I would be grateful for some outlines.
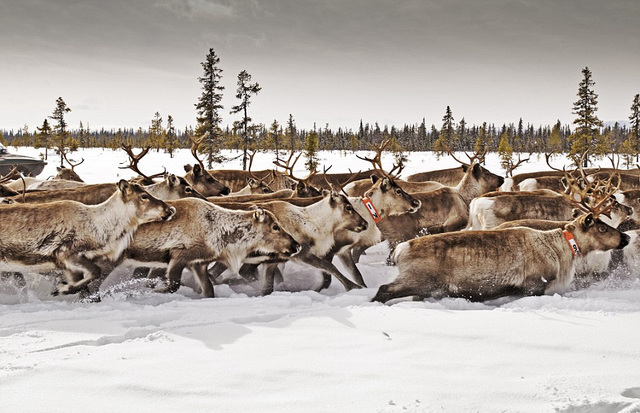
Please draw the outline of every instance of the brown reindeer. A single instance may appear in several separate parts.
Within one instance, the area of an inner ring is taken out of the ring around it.
[[[566,197],[577,206],[589,211],[568,223],[563,228],[544,231],[523,227],[484,231],[466,231],[422,237],[399,244],[395,251],[394,260],[399,270],[399,277],[391,283],[381,286],[373,300],[384,302],[398,297],[413,296],[420,298],[462,297],[480,301],[508,295],[537,295],[560,291],[572,282],[576,260],[593,252],[624,248],[629,242],[629,236],[602,222],[598,217],[610,213],[614,205],[611,187],[602,188],[602,196],[587,203],[585,196],[578,204],[573,196],[574,192],[581,193],[582,189],[571,186],[571,191]]]
[[[133,240],[123,255],[121,261],[165,266],[168,280],[163,292],[174,292],[179,288],[182,270],[187,267],[196,275],[205,297],[214,297],[214,291],[206,271],[207,264],[216,259],[237,273],[242,262],[248,257],[264,257],[264,259],[287,259],[301,249],[296,240],[282,228],[273,214],[260,208],[247,211],[229,210],[194,198],[168,202],[177,211],[175,219],[167,223],[152,223],[141,226]]]
[[[571,220],[584,211],[576,207],[574,201],[585,200],[593,195],[589,192],[601,185],[609,193],[615,193],[618,189],[612,187],[612,180],[587,182],[583,179],[565,173],[565,182],[569,182],[569,187],[573,188],[571,194],[578,199],[571,199],[565,194],[560,194],[547,190],[540,190],[531,192],[491,193],[475,199],[471,203],[468,229],[481,230],[491,229],[505,222],[521,219],[543,219],[556,221]],[[611,226],[616,227],[629,216],[633,213],[633,209],[614,200],[608,216],[603,214],[602,219]],[[595,194],[595,198],[599,200],[601,195]],[[585,185],[585,189],[575,189]]]
[[[422,206],[415,214],[392,217],[382,221],[378,225],[384,237],[392,248],[398,243],[422,235],[455,231],[466,228],[469,216],[469,204],[472,199],[500,186],[504,182],[503,178],[492,173],[475,162],[469,167],[463,166],[467,172],[462,180],[456,187],[446,187],[422,193],[411,193],[413,197],[420,201]]]
[[[118,189],[105,201],[96,205],[87,205],[74,201],[61,201],[35,205],[27,204],[12,204],[0,208],[0,220],[3,230],[0,239],[0,261],[6,264],[43,265],[48,269],[54,266],[63,270],[64,279],[54,294],[68,294],[76,292],[100,275],[100,268],[93,262],[98,259],[116,260],[129,243],[133,235],[140,225],[146,222],[161,220],[170,220],[176,210],[152,196],[138,185],[122,180],[116,185],[112,185]]]
[[[15,196],[8,198],[16,202],[33,203],[44,203],[65,200],[71,200],[80,202],[86,205],[95,205],[103,202],[107,199],[115,192],[116,188],[111,182],[104,184],[97,184],[85,185],[75,188],[57,190],[29,192],[23,195]],[[144,187],[144,189],[154,196],[166,200],[177,199],[187,197],[194,197],[204,199],[204,196],[189,185],[185,178],[177,177],[172,174],[168,174],[163,181]]]

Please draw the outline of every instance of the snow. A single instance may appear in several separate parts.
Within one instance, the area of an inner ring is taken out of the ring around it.
[[[182,276],[186,285],[173,295],[158,294],[144,281],[130,279],[130,269],[120,269],[105,282],[101,303],[79,303],[74,296],[52,297],[53,279],[40,275],[26,274],[26,287],[18,287],[10,280],[0,280],[0,411],[5,412],[163,412],[167,411],[354,412],[555,412],[640,412],[640,282],[636,270],[632,275],[618,274],[591,287],[559,295],[498,300],[486,303],[473,303],[460,299],[401,301],[392,306],[368,302],[380,285],[394,279],[398,270],[385,264],[388,251],[384,243],[369,249],[359,266],[370,288],[347,292],[334,280],[330,288],[319,293],[310,290],[321,283],[320,273],[299,265],[287,264],[284,284],[271,296],[258,297],[259,283],[243,286],[216,286],[216,299],[202,299],[192,288],[196,284],[187,272]],[[87,159],[76,171],[88,182],[108,182],[134,175],[117,167],[127,158],[122,151],[92,149],[72,154],[72,159]],[[167,154],[152,152],[140,163],[141,170],[156,173],[164,167],[180,175],[184,163],[191,162],[189,150],[182,150],[171,160]],[[413,153],[403,175],[457,165],[447,157],[436,161],[432,154]],[[322,152],[321,157],[336,172],[368,167],[351,154]],[[534,158],[518,172],[547,169],[545,162]],[[272,154],[258,154],[255,169],[271,167]],[[56,159],[51,156],[42,177],[55,174]],[[497,156],[490,154],[488,168],[499,173]],[[15,152],[33,156],[40,152],[29,147]],[[226,168],[239,168],[240,160],[234,160]]]

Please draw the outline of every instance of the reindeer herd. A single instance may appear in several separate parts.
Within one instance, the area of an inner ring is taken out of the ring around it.
[[[19,281],[24,271],[55,274],[57,282],[53,294],[77,294],[84,299],[95,300],[100,298],[100,284],[116,267],[137,267],[133,274],[163,281],[159,291],[173,293],[180,287],[184,269],[194,274],[204,297],[214,297],[214,286],[223,282],[254,282],[263,274],[262,295],[273,293],[276,280],[282,278],[289,260],[320,269],[324,277],[319,289],[327,288],[335,277],[347,291],[368,286],[356,263],[369,247],[386,240],[399,273],[394,281],[380,287],[372,300],[383,302],[402,297],[426,298],[461,297],[473,300],[486,300],[508,295],[520,296],[556,293],[601,279],[618,266],[634,267],[639,243],[635,227],[640,219],[640,174],[615,168],[562,170],[516,175],[505,179],[482,167],[484,154],[476,153],[458,168],[414,174],[401,181],[402,162],[385,171],[381,159],[388,140],[377,146],[374,157],[360,157],[373,165],[370,171],[342,174],[315,171],[304,177],[296,177],[293,170],[300,155],[274,161],[277,170],[251,171],[252,155],[248,171],[207,170],[196,152],[203,139],[192,139],[191,151],[198,163],[184,166],[185,176],[162,173],[146,176],[137,167],[148,148],[136,154],[130,146],[123,146],[138,177],[130,181],[86,185],[72,169],[60,168],[57,178],[45,181],[20,176],[15,170],[0,179],[0,272]],[[332,263],[335,257],[344,265],[344,273]],[[234,277],[223,277],[226,270]]]

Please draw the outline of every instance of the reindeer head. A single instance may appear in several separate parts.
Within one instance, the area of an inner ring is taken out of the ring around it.
[[[299,243],[287,232],[281,227],[274,214],[256,206],[253,206],[253,225],[258,235],[254,239],[256,242],[256,254],[261,255],[268,256],[273,259],[290,257],[300,251],[301,247]]]
[[[609,225],[594,216],[594,213],[590,212],[582,215],[572,221],[565,226],[565,230],[569,231],[574,237],[582,253],[586,253],[592,251],[606,251],[612,249],[621,249],[628,245],[630,237],[626,234],[621,232]]]
[[[368,221],[358,213],[345,195],[338,192],[332,189],[333,190],[323,190],[325,200],[327,200],[336,218],[333,222],[340,222],[340,228],[357,232],[362,232],[368,228]]]
[[[192,165],[188,164],[183,167],[186,172],[184,178],[189,184],[193,188],[206,197],[212,196],[227,195],[231,192],[229,188],[215,178],[199,164]]]
[[[138,220],[142,223],[156,221],[166,221],[171,219],[176,212],[175,208],[156,198],[151,195],[139,185],[130,183],[124,180],[120,180],[117,185],[122,199],[125,204],[132,204],[136,208]]]
[[[303,153],[301,153],[293,159],[295,152],[291,151],[289,158],[285,161],[277,159],[273,163],[277,166],[285,169],[289,178],[295,182],[296,197],[313,197],[322,195],[322,191],[308,183],[310,179],[317,174],[316,170],[310,172],[306,178],[299,178],[295,176],[293,171],[295,165]]]

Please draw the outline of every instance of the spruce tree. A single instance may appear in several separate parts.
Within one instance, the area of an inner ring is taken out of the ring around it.
[[[279,138],[280,126],[277,121],[278,120],[274,120],[270,127],[269,134],[270,139],[272,142],[274,147],[274,151],[276,155],[277,158],[280,147],[280,145]]]
[[[500,142],[498,147],[498,151],[500,159],[501,159],[500,164],[503,169],[508,170],[512,159],[513,151],[512,147],[509,141],[509,130],[504,130],[501,136]]]
[[[290,114],[287,123],[287,125],[285,133],[287,138],[289,142],[289,147],[290,151],[294,151],[297,149],[296,140],[297,131],[294,119],[292,115],[293,114]]]
[[[562,152],[562,147],[561,124],[559,120],[553,127],[549,138],[548,147],[548,151],[553,154],[558,154]]]
[[[454,150],[456,137],[454,123],[453,124],[454,119],[452,115],[452,112],[449,106],[447,106],[443,119],[443,125],[437,140],[434,145],[434,150],[439,157],[444,154]]]
[[[175,149],[179,147],[180,143],[177,137],[173,123],[173,119],[171,115],[168,115],[167,120],[167,125],[166,130],[164,134],[164,145],[165,149],[169,154],[172,159]]]
[[[222,146],[223,135],[220,126],[222,119],[219,111],[223,109],[222,100],[224,87],[220,85],[222,69],[218,67],[220,59],[212,48],[210,48],[204,62],[200,62],[204,71],[204,75],[198,79],[202,86],[202,93],[198,101],[195,105],[197,110],[197,125],[195,133],[199,136],[209,133],[201,146],[206,154],[207,164],[210,169],[213,163],[221,163],[227,159],[220,154]]]
[[[317,131],[316,133],[315,129],[307,134],[305,141],[305,148],[304,155],[306,159],[305,164],[306,167],[309,172],[316,172],[319,164],[318,149],[319,144]]]
[[[52,134],[52,130],[47,119],[45,118],[41,127],[36,127],[37,131],[35,135],[34,148],[45,148],[45,154],[44,159],[47,160],[48,158],[48,150],[50,147],[50,141]]]
[[[598,96],[593,89],[595,83],[592,78],[592,74],[587,66],[582,71],[583,79],[579,84],[578,95],[579,99],[574,103],[573,112],[577,117],[573,122],[576,127],[574,134],[570,137],[571,143],[570,155],[577,156],[581,156],[588,152],[593,152],[596,150],[600,136],[599,129],[603,124],[596,114],[597,110]],[[583,166],[588,166],[589,155],[584,157]]]
[[[640,151],[640,94],[636,94],[634,97],[631,108],[631,115],[629,116],[630,124],[629,139],[635,153],[637,163]]]
[[[66,113],[70,112],[71,110],[60,96],[56,101],[56,106],[53,113],[49,118],[55,121],[54,130],[54,135],[57,151],[60,156],[60,167],[64,167],[64,156],[66,152],[66,140],[68,133],[66,130],[67,124],[64,117]]]
[[[251,75],[246,71],[244,70],[238,74],[236,98],[240,100],[240,104],[232,107],[230,114],[242,113],[243,117],[239,124],[241,128],[243,149],[243,170],[246,170],[248,157],[248,151],[251,138],[249,134],[249,125],[252,120],[247,113],[248,107],[250,104],[251,95],[257,95],[261,90],[261,88],[257,82],[252,84],[251,81]]]
[[[150,126],[146,145],[155,148],[158,153],[163,144],[162,142],[164,129],[162,125],[162,118],[159,112],[156,112]]]

